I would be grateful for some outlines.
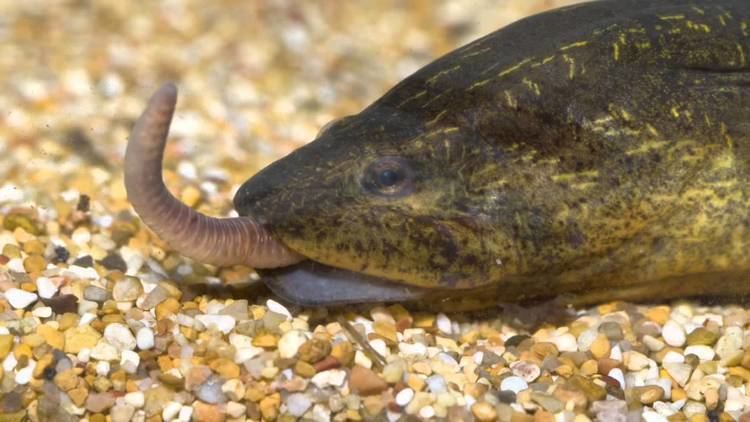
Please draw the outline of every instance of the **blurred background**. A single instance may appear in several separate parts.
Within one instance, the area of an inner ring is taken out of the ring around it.
[[[231,212],[231,195],[240,183],[267,164],[314,138],[320,127],[332,119],[359,111],[403,78],[440,55],[533,12],[575,2],[568,0],[481,0],[275,1],[257,0],[235,1],[172,0],[158,1],[84,0],[0,1],[0,207],[6,211],[10,205],[40,206],[42,213],[65,214],[82,193],[91,196],[92,211],[107,223],[108,215],[128,208],[122,183],[121,164],[128,133],[150,94],[164,81],[175,81],[181,92],[166,158],[167,183],[186,201],[204,211],[225,214]]]

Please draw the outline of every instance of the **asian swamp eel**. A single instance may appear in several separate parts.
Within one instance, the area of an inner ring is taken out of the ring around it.
[[[306,306],[378,301],[421,301],[429,305],[467,299],[479,303],[518,302],[570,294],[574,304],[611,300],[663,299],[698,295],[731,296],[750,293],[750,3],[746,0],[603,0],[557,9],[523,19],[447,54],[409,76],[360,113],[331,123],[315,140],[264,169],[241,186],[233,201],[240,218],[218,219],[199,214],[175,199],[164,186],[161,173],[162,155],[176,101],[176,88],[168,83],[156,92],[132,131],[125,158],[125,179],[129,200],[145,223],[179,252],[202,262],[218,265],[244,264],[259,269],[270,289],[283,298]]]

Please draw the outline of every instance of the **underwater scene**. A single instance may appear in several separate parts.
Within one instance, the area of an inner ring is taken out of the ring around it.
[[[742,0],[393,0],[349,1],[237,0],[199,1],[31,0],[0,3],[0,422],[23,421],[484,421],[750,421],[750,218],[750,30],[750,4]]]

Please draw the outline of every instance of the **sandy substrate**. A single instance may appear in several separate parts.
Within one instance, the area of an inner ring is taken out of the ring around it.
[[[186,203],[210,215],[231,215],[231,199],[239,184],[266,165],[314,138],[319,128],[332,119],[357,112],[398,81],[441,54],[530,13],[570,2],[462,0],[445,1],[297,2],[171,0],[160,2],[94,1],[0,1],[0,395],[0,421],[30,420],[89,421],[362,419],[539,420],[748,420],[750,363],[747,310],[733,306],[707,307],[692,303],[639,306],[615,302],[573,312],[569,321],[549,320],[533,328],[507,313],[468,315],[419,312],[399,306],[364,306],[348,312],[285,306],[266,296],[233,294],[216,285],[244,285],[252,281],[252,270],[239,267],[219,270],[183,259],[141,225],[126,200],[121,171],[127,134],[150,94],[165,80],[175,81],[182,92],[165,159],[167,185]]]

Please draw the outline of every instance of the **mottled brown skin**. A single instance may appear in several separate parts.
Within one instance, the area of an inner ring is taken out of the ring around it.
[[[438,297],[461,296],[453,289],[472,289],[508,301],[574,292],[590,300],[743,293],[750,290],[750,215],[750,63],[750,3],[744,0],[679,1],[673,0],[616,0],[577,5],[526,18],[450,53],[407,78],[359,114],[332,125],[318,139],[262,171],[240,188],[234,203],[240,214],[254,216],[288,247],[319,263],[397,282],[439,290]],[[392,169],[402,181],[394,187],[379,190],[378,179],[383,169]]]

